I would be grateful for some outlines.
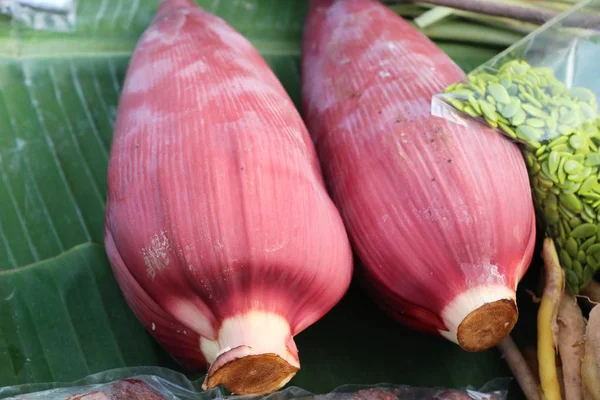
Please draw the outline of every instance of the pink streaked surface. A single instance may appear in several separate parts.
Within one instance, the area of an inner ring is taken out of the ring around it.
[[[128,70],[119,107],[108,175],[109,195],[106,218],[107,246],[113,267],[131,307],[147,328],[169,350],[187,354],[201,365],[205,363],[199,352],[199,336],[216,341],[221,322],[226,318],[253,310],[263,310],[280,315],[289,321],[292,334],[296,334],[324,315],[345,294],[351,277],[352,263],[350,247],[340,216],[325,190],[317,158],[308,133],[293,103],[266,63],[248,41],[219,18],[203,11],[186,0],[168,0],[163,3],[153,23],[140,39]],[[184,329],[196,342],[176,339]]]
[[[463,72],[435,45],[386,7],[374,0],[313,0],[305,27],[302,72],[305,119],[314,138],[331,193],[342,214],[351,239],[366,267],[362,275],[370,284],[370,290],[386,310],[408,325],[433,333],[447,329],[440,316],[445,306],[458,295],[473,287],[500,285],[515,289],[530,262],[535,238],[535,219],[526,169],[518,148],[497,133],[479,126],[464,127],[429,115],[431,97],[464,76]]]

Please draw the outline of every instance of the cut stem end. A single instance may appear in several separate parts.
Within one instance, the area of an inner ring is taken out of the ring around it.
[[[206,389],[211,389],[221,384],[234,394],[249,395],[261,395],[270,393],[278,390],[290,381],[295,375],[298,372],[299,368],[290,364],[276,354],[260,354],[258,355],[249,355],[241,358],[235,359],[223,365],[215,371],[210,371],[207,377],[204,385]]]
[[[457,337],[458,343],[464,350],[475,352],[487,350],[495,346],[506,337],[507,337],[514,327],[518,318],[518,312],[516,304],[513,300],[506,299],[502,299],[489,303],[485,304],[471,312],[467,316],[460,324],[457,330]]]
[[[441,335],[460,346],[463,350],[475,352],[487,350],[495,346],[511,332],[515,325],[518,318],[518,311],[515,298],[516,294],[514,289],[504,285],[482,285],[473,287],[459,295],[445,307],[442,313],[442,317],[447,330],[440,331]]]

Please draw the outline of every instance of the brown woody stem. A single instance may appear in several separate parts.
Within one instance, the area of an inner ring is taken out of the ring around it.
[[[515,378],[519,384],[527,400],[540,400],[540,394],[538,385],[534,376],[525,359],[510,336],[508,336],[500,342],[498,346]]]
[[[542,25],[560,14],[554,11],[538,8],[521,6],[498,1],[482,0],[406,0],[403,2],[412,3],[421,3],[447,7],[493,16],[509,18],[515,20],[533,23],[538,25]],[[570,17],[561,22],[566,26],[585,28],[600,27],[600,17],[596,15],[579,15],[578,18]]]

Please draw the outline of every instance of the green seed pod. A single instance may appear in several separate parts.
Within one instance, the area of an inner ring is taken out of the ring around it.
[[[574,160],[569,160],[565,162],[564,169],[567,174],[574,174],[580,172],[583,168],[583,166],[578,162]]]
[[[559,254],[560,254],[560,258],[559,256],[561,262],[565,268],[572,268],[572,260],[568,253],[564,250],[561,250]]]
[[[512,85],[512,79],[509,77],[511,76],[508,76],[504,78],[499,83],[507,89],[509,89]]]
[[[574,128],[566,125],[559,125],[558,129],[560,134],[565,135],[569,135],[574,132]]]
[[[513,116],[511,121],[514,126],[518,126],[524,123],[526,119],[526,114],[522,109],[518,109]]]
[[[555,151],[551,151],[548,158],[548,162],[549,172],[554,175],[557,171],[559,166],[560,158],[559,154]]]
[[[468,96],[468,100],[469,104],[478,115],[481,115],[482,113],[481,109],[478,102],[473,94],[471,94]]]
[[[578,260],[573,260],[572,263],[572,268],[573,272],[577,275],[578,279],[583,276],[583,268],[581,264]]]
[[[581,244],[580,249],[581,250],[586,251],[592,245],[596,243],[597,239],[598,238],[594,236],[586,240]]]
[[[564,125],[573,126],[575,126],[579,124],[579,118],[577,114],[578,113],[573,110],[571,110],[571,111],[567,113],[560,118],[560,123]]]
[[[458,89],[460,90],[455,90],[451,95],[457,99],[463,100],[467,100],[469,96],[473,95],[472,94],[472,91],[467,89]]]
[[[489,125],[494,128],[497,128],[498,126],[498,122],[497,120],[495,121],[491,119],[486,116],[484,116],[484,118]]]
[[[493,83],[488,86],[488,91],[495,100],[499,103],[505,103],[503,104],[509,103],[510,99],[511,99],[509,94],[504,86],[498,83]]]
[[[585,179],[581,186],[579,190],[579,194],[585,194],[590,192],[598,182],[597,176],[589,176],[589,177]]]
[[[545,145],[543,145],[543,146],[536,150],[535,155],[537,157],[541,157],[548,153],[546,153],[547,146]]]
[[[521,93],[521,98],[522,96],[523,100],[528,101],[534,107],[535,107],[541,111],[541,109],[543,106],[540,101],[537,100],[533,95],[528,92],[523,92],[525,93]],[[536,116],[538,115],[533,115]]]
[[[504,106],[501,113],[506,118],[512,118],[520,109],[520,103],[516,101],[513,101],[516,99],[512,99],[514,100],[508,103],[508,104]]]
[[[583,147],[585,144],[585,140],[582,136],[576,135],[574,135],[569,138],[569,143],[574,149],[578,149]]]
[[[587,265],[583,271],[581,279],[582,282],[587,283],[592,279],[594,274],[598,267],[595,268],[590,265]]]
[[[465,106],[463,110],[463,112],[465,112],[471,116],[472,117],[476,118],[480,116],[471,106],[470,104],[466,106]]]
[[[451,105],[455,108],[460,111],[462,111],[464,110],[464,106],[462,102],[460,100],[454,99],[450,99],[449,101]]]
[[[576,193],[579,189],[581,185],[581,183],[579,182],[574,182],[573,181],[574,185],[566,189],[564,189],[563,188],[562,193],[567,194],[572,194]]]
[[[537,118],[530,118],[526,120],[526,124],[532,127],[537,128],[543,128],[545,125],[545,121]]]
[[[509,124],[506,124],[500,121],[498,121],[498,124],[502,131],[510,137],[514,139],[515,138],[517,138],[516,132],[511,128]]]
[[[589,104],[585,103],[580,103],[580,109],[583,116],[586,120],[590,120],[595,118],[596,116],[596,111]]]
[[[596,234],[598,230],[598,229],[597,225],[590,223],[586,223],[578,226],[571,231],[570,235],[574,238],[586,238]]]
[[[542,132],[538,129],[526,125],[522,125],[517,128],[516,133],[518,137],[529,142],[530,141],[536,141],[540,139],[542,134]]]
[[[577,217],[574,217],[570,219],[569,224],[572,227],[570,228],[574,228],[578,226],[582,223],[581,219]],[[575,254],[577,253],[577,250],[575,250]],[[573,258],[575,255],[573,254],[572,254]],[[568,244],[568,241],[567,242]]]
[[[497,115],[492,105],[489,103],[483,100],[479,100],[479,104],[482,112],[485,117],[490,120],[494,122],[497,122]]]
[[[585,165],[588,166],[596,166],[600,165],[600,153],[590,153],[586,155]]]
[[[547,147],[550,149],[552,149],[557,146],[564,144],[570,139],[564,135],[553,140],[549,143]]]
[[[558,176],[559,183],[564,183],[566,179],[566,173],[564,169],[564,165],[566,161],[566,158],[561,158],[560,162],[559,163],[559,167],[557,172]]]
[[[600,243],[595,243],[588,247],[585,251],[588,256],[597,257],[600,253]]]
[[[576,257],[577,254],[579,250],[577,242],[573,237],[570,237],[566,240],[565,245],[565,249],[568,254],[572,257]]]
[[[541,119],[549,118],[549,115],[541,109],[541,105],[537,106],[538,105],[526,104],[522,104],[522,108],[530,115],[534,117],[543,118]]]
[[[571,269],[565,269],[565,274],[566,282],[569,287],[569,290],[573,292],[578,293],[577,292],[579,288],[579,278],[575,272]]]

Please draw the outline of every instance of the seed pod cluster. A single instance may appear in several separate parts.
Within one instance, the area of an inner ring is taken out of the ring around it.
[[[496,70],[476,70],[464,80],[448,87],[442,98],[456,109],[499,130],[508,137],[524,144],[522,150],[528,167],[535,203],[548,232],[558,244],[561,264],[565,271],[568,289],[576,295],[591,279],[600,266],[600,235],[598,214],[600,210],[600,121],[595,93],[586,88],[580,87],[569,88],[555,76],[553,69],[533,66],[522,60],[510,60]]]

